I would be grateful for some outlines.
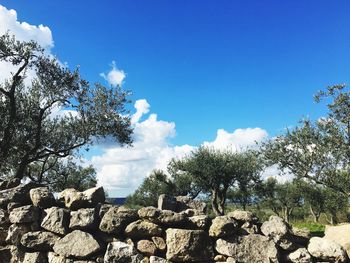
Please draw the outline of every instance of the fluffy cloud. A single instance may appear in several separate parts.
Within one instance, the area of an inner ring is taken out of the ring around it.
[[[166,169],[167,164],[171,158],[181,158],[196,148],[196,146],[186,145],[172,146],[168,140],[176,135],[175,123],[161,120],[158,120],[157,115],[153,113],[148,114],[150,110],[150,105],[145,99],[136,101],[134,106],[136,111],[132,117],[132,121],[134,128],[134,146],[129,148],[112,147],[104,148],[102,155],[94,156],[91,161],[97,169],[98,183],[102,185],[110,192],[111,196],[124,196],[135,190],[146,176],[154,169]],[[207,146],[212,146],[216,148],[223,149],[230,147],[234,150],[242,149],[246,147],[251,146],[267,137],[267,132],[259,128],[250,128],[246,129],[238,129],[230,133],[222,129],[218,129],[215,141],[202,143]],[[140,120],[144,116],[146,120]]]
[[[123,70],[119,70],[116,66],[115,60],[114,62],[113,60],[111,65],[112,69],[106,74],[104,73],[100,73],[100,76],[104,78],[110,85],[115,86],[121,86],[126,76],[125,72]]]

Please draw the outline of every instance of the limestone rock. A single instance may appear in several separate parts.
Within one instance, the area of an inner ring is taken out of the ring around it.
[[[149,256],[155,255],[157,250],[157,248],[155,244],[152,241],[148,240],[139,240],[137,243],[137,250],[141,252],[143,254]]]
[[[198,229],[207,230],[209,227],[211,223],[211,220],[209,216],[205,215],[196,215],[198,216],[193,216],[188,218],[189,221],[194,228]]]
[[[233,219],[227,216],[217,216],[217,217],[213,219],[212,224],[210,227],[209,231],[209,235],[212,237],[223,237],[232,235],[237,232],[238,222]]]
[[[124,230],[127,225],[137,220],[138,218],[137,212],[131,209],[127,210],[121,208],[115,207],[111,207],[104,215],[101,221],[99,226],[100,230],[106,233],[114,234],[118,234]]]
[[[155,236],[151,238],[153,239],[152,240],[153,242],[156,246],[159,251],[164,252],[166,249],[166,243],[164,239],[161,237]]]
[[[288,259],[293,263],[313,263],[312,258],[310,254],[307,250],[306,248],[300,248],[293,252],[288,255]]]
[[[63,256],[58,255],[53,252],[49,252],[48,255],[48,263],[74,263],[74,260],[70,259],[68,259]]]
[[[64,202],[65,206],[71,210],[75,210],[86,207],[95,207],[99,203],[103,203],[105,200],[105,195],[104,191],[102,187],[95,187],[82,192],[77,191],[73,188],[65,189],[64,191],[60,192],[58,196],[58,200]]]
[[[2,226],[9,223],[9,216],[6,210],[0,208],[0,226]]]
[[[29,232],[24,234],[21,239],[21,243],[24,247],[37,251],[47,251],[51,250],[56,241],[57,241],[61,238],[60,237],[50,232],[44,231],[37,231],[33,232]]]
[[[22,263],[47,263],[47,258],[45,254],[41,252],[35,252],[31,253],[25,253],[24,258]]]
[[[178,213],[168,210],[161,210],[154,207],[145,207],[138,210],[138,214],[140,218],[147,220],[156,224],[167,226],[180,226],[185,224],[188,223],[187,217],[183,214]]]
[[[133,222],[126,227],[125,232],[126,236],[133,238],[139,239],[144,238],[155,236],[161,236],[163,231],[159,226],[153,223],[141,220],[140,220]]]
[[[6,239],[6,242],[10,244],[16,245],[20,244],[21,238],[23,235],[31,230],[30,226],[27,224],[13,224],[9,227],[8,232]]]
[[[155,256],[151,256],[149,260],[149,263],[167,263],[170,262],[165,259],[160,257]]]
[[[214,261],[219,262],[217,261],[222,262],[226,262],[226,258],[227,260],[226,256],[222,255],[217,255],[214,257]]]
[[[117,241],[116,242],[112,242],[108,244],[106,252],[104,258],[104,262],[113,263],[140,263],[143,258],[143,256],[139,254],[133,246],[123,242]]]
[[[101,248],[99,244],[93,237],[91,234],[79,230],[75,230],[64,237],[56,242],[53,249],[56,253],[62,256],[69,257],[86,258],[95,253],[98,252]]]
[[[41,185],[31,182],[27,184],[21,184],[15,187],[9,189],[5,189],[0,191],[0,207],[6,209],[8,204],[12,202],[18,203],[22,205],[29,205],[31,202],[29,195],[29,193],[30,189],[35,188],[41,186]]]
[[[250,234],[252,235],[240,236],[236,236],[229,239],[218,239],[216,242],[215,248],[217,252],[226,256],[232,257],[239,262],[261,262],[263,263],[278,262],[278,252],[275,243],[264,236],[256,234]]]
[[[175,197],[163,194],[160,194],[158,198],[158,209],[162,210],[166,210],[177,211],[177,202],[175,198]]]
[[[350,258],[350,224],[341,224],[343,225],[333,226],[326,226],[324,238],[328,240],[333,241],[337,243],[343,247],[347,252],[347,253]]]
[[[45,209],[44,213],[44,217],[41,223],[41,227],[45,229],[54,233],[63,235],[67,233],[68,229],[69,219],[69,212],[65,209],[57,207],[53,207],[51,208]]]
[[[23,206],[16,208],[15,208],[10,212],[9,219],[11,223],[30,223],[38,220],[39,216],[39,212],[37,208],[36,207],[31,205],[26,205],[28,206]]]
[[[205,231],[201,230],[190,230],[170,228],[166,230],[166,239],[167,249],[166,256],[167,260],[174,262],[184,262],[201,261],[205,261],[212,258],[213,254],[211,240],[209,236]]]
[[[38,206],[42,208],[47,208],[53,206],[55,203],[55,199],[53,195],[49,190],[48,187],[41,187],[37,188],[31,189],[29,193],[31,201],[34,206]]]
[[[1,247],[0,248],[0,262],[9,263],[22,263],[25,255],[23,251],[20,250],[17,246],[13,245],[7,245],[9,246]]]
[[[198,214],[196,215],[202,214],[206,214],[207,208],[207,204],[198,200],[193,200],[191,197],[187,196],[178,196],[177,195],[176,200],[178,204],[178,212],[181,211],[188,209],[192,209],[196,211],[198,211]]]
[[[76,211],[72,211],[70,214],[70,221],[69,228],[74,229],[86,230],[95,228],[94,227],[96,222],[95,213],[95,209],[93,208],[83,208]]]
[[[238,221],[245,222],[253,222],[251,221],[257,222],[258,220],[256,216],[251,212],[242,210],[235,210],[233,211],[228,213],[227,216],[232,218]]]
[[[336,262],[334,263],[348,262],[348,257],[346,251],[338,244],[332,241],[323,238],[317,237],[312,237],[310,240],[309,244],[307,249],[310,254],[318,260],[325,261]]]

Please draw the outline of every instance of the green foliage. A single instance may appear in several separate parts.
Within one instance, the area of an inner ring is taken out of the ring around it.
[[[296,222],[292,224],[294,226],[292,227],[301,228],[299,229],[305,228],[309,230],[310,230],[312,236],[314,236],[323,237],[324,235],[325,229],[325,225],[317,223],[303,222]]]
[[[2,176],[13,176],[20,178],[30,175],[32,179],[41,175],[33,175],[33,169],[29,172],[31,165],[46,164],[57,158],[61,158],[74,155],[82,146],[87,146],[102,138],[112,138],[121,144],[130,144],[132,130],[130,126],[130,119],[125,108],[128,94],[119,87],[105,87],[100,84],[91,85],[85,80],[81,78],[78,70],[72,71],[60,64],[56,59],[46,55],[40,46],[34,42],[20,42],[6,34],[0,37],[0,61],[6,61],[14,66],[14,71],[11,78],[0,84],[0,117],[1,121],[0,132],[0,171]],[[67,114],[56,116],[52,113],[61,110],[66,110]],[[28,80],[29,75],[35,76]]]

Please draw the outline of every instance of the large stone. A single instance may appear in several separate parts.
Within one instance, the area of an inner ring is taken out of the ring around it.
[[[105,200],[105,195],[104,191],[102,187],[95,187],[82,192],[77,191],[73,188],[65,189],[64,191],[60,192],[58,196],[58,200],[64,203],[66,207],[72,210],[76,210],[82,208],[90,207],[94,207],[98,205],[99,203],[103,203]]]
[[[342,246],[347,252],[347,253],[350,258],[350,224],[341,224],[343,225],[333,226],[326,226],[324,238],[331,241],[335,242]]]
[[[21,244],[25,247],[29,249],[31,249],[35,251],[47,251],[51,250],[56,241],[57,241],[61,238],[53,233],[45,231],[36,231],[34,232],[29,232],[24,234],[21,239]]]
[[[160,194],[158,198],[158,209],[162,210],[166,210],[177,211],[178,205],[177,207],[177,202],[175,198],[175,197],[163,194]]]
[[[6,210],[0,208],[0,226],[7,225],[9,222],[9,216]]]
[[[211,240],[209,236],[205,231],[201,230],[190,230],[170,228],[166,230],[166,241],[167,247],[166,258],[173,262],[189,262],[204,261],[208,261],[213,258],[213,253]]]
[[[39,212],[36,206],[28,205],[27,206],[23,206],[16,208],[15,208],[10,212],[9,219],[11,223],[31,223],[37,221],[39,217]]]
[[[176,200],[178,204],[178,212],[181,211],[188,209],[192,209],[196,211],[198,211],[198,214],[196,215],[202,214],[206,214],[207,208],[207,204],[198,200],[193,200],[191,197],[187,196],[178,196],[177,195]]]
[[[155,236],[161,236],[163,232],[161,228],[157,225],[153,223],[141,220],[140,220],[133,222],[126,227],[125,231],[125,235],[128,237],[139,239],[144,238]]]
[[[68,232],[69,218],[69,211],[65,209],[57,207],[53,207],[51,208],[45,209],[44,213],[44,217],[41,223],[41,227],[47,230],[57,234],[64,235]]]
[[[198,229],[207,230],[209,227],[211,223],[211,220],[209,216],[205,215],[196,215],[198,216],[193,216],[188,218],[189,223],[190,223],[192,228]]]
[[[15,187],[9,189],[1,190],[0,193],[0,206],[4,209],[6,209],[8,204],[12,202],[18,203],[22,205],[29,205],[31,202],[29,194],[30,189],[42,186],[38,184],[31,182],[27,184],[21,184]]]
[[[16,245],[20,244],[21,238],[24,234],[30,231],[31,231],[31,229],[30,225],[26,224],[13,224],[9,227],[6,239],[6,242],[10,244]]]
[[[104,262],[113,263],[139,263],[143,260],[143,256],[139,254],[133,246],[124,242],[116,241],[117,242],[112,242],[108,244],[106,252],[104,258]]]
[[[137,250],[141,252],[143,254],[147,256],[151,256],[156,254],[157,248],[155,244],[152,241],[148,240],[139,240],[137,243]]]
[[[45,254],[41,252],[34,252],[32,253],[25,253],[24,258],[22,263],[47,263],[47,259],[46,254]]]
[[[164,239],[161,237],[155,236],[151,238],[153,239],[152,240],[153,242],[156,246],[159,251],[164,252],[166,249],[166,243]]]
[[[147,220],[156,224],[167,226],[180,226],[185,224],[189,222],[187,218],[184,214],[178,213],[168,210],[161,210],[154,207],[145,207],[138,210],[138,214],[140,218]]]
[[[289,254],[288,257],[289,261],[293,263],[311,263],[313,262],[312,258],[310,254],[307,250],[306,248],[300,248],[295,251]]]
[[[40,188],[35,188],[30,190],[29,194],[33,205],[36,206],[38,206],[42,208],[47,208],[53,206],[55,203],[55,199],[53,195],[49,190],[48,187],[38,187]]]
[[[326,261],[333,262],[337,263],[348,262],[348,257],[346,251],[338,244],[332,241],[323,238],[317,237],[312,237],[307,248],[309,253],[318,260],[321,261]]]
[[[213,219],[212,224],[210,227],[209,231],[209,235],[212,237],[223,237],[232,235],[237,232],[238,222],[233,219],[227,216],[217,216],[217,217]]]
[[[87,258],[100,250],[101,248],[98,242],[94,238],[91,234],[79,230],[75,230],[64,237],[56,242],[53,248],[54,252],[62,256],[69,257],[74,257],[82,259]]]
[[[14,245],[7,245],[9,246],[1,247],[0,248],[0,262],[3,263],[22,263],[24,259],[25,253],[16,246]]]
[[[170,262],[165,259],[160,257],[155,256],[151,256],[149,259],[149,263],[167,263]]]
[[[48,255],[48,263],[74,263],[74,260],[72,259],[65,258],[64,256],[58,255],[53,252],[49,252]]]
[[[74,229],[87,230],[92,229],[94,228],[96,223],[95,210],[94,208],[83,208],[76,211],[73,211],[69,214],[71,215],[70,220],[69,228]]]
[[[243,222],[257,222],[258,220],[258,219],[252,212],[241,210],[235,210],[233,211],[228,213],[227,216],[232,218],[238,221]]]
[[[134,210],[128,209],[124,209],[120,207],[111,207],[104,215],[100,223],[99,229],[104,232],[106,233],[113,234],[118,234],[122,232],[126,227],[126,226],[132,222],[136,221],[138,218],[137,212]]]
[[[259,262],[263,263],[278,262],[278,252],[275,243],[264,236],[256,234],[250,234],[252,235],[230,237],[230,239],[218,239],[216,242],[215,248],[217,252],[226,256],[232,257],[239,262]]]

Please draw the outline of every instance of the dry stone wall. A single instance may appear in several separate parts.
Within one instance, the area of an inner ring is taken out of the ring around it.
[[[6,183],[0,186],[7,189],[0,190],[0,262],[9,263],[91,263],[133,263],[200,262],[204,263],[215,262],[229,263],[240,262],[293,262],[297,263],[320,262],[349,262],[348,256],[343,248],[332,240],[314,237],[310,239],[310,233],[304,230],[293,229],[280,218],[273,215],[268,221],[262,223],[250,212],[237,210],[211,220],[206,214],[206,204],[184,197],[176,197],[160,196],[158,207],[145,207],[138,210],[129,209],[106,203],[103,188],[97,187],[81,192],[68,188],[59,194],[57,200],[46,187],[31,183],[26,185]]]

